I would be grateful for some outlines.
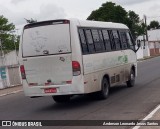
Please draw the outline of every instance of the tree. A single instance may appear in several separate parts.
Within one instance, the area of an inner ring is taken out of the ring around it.
[[[98,9],[91,12],[90,16],[88,16],[87,20],[103,21],[110,22],[114,22],[126,24],[130,29],[133,36],[135,38],[139,35],[140,35],[145,32],[143,31],[142,30],[143,27],[141,23],[140,24],[140,19],[138,14],[137,14],[133,11],[131,11],[127,12],[124,8],[119,5],[114,4],[116,3],[109,2],[105,2],[107,3],[102,4],[102,6]]]
[[[159,22],[154,20],[152,21],[151,21],[148,27],[148,30],[153,29],[158,29],[159,27]]]
[[[12,32],[15,28],[14,24],[13,23],[9,23],[8,19],[6,18],[2,15],[0,17],[0,36],[1,44],[0,44],[3,50],[13,50],[16,48],[14,46],[13,37],[15,37],[15,35],[11,34],[11,30]]]
[[[88,20],[102,21],[115,22],[120,22],[125,23],[125,21],[127,17],[127,13],[124,8],[123,8],[120,6],[118,6],[114,3],[110,2],[107,2],[103,4],[102,5],[99,9],[92,11],[92,13],[90,15],[87,19]]]
[[[145,23],[141,22],[143,23],[140,23],[136,30],[137,30],[137,35],[145,35],[146,34],[147,26],[146,27]]]
[[[134,38],[135,38],[140,35],[145,34],[145,32],[146,26],[142,20],[141,22],[138,14],[137,14],[133,11],[128,11],[128,17],[126,25],[130,28],[130,30]]]
[[[11,36],[10,34],[10,40],[6,39],[8,40],[5,40],[5,46],[4,44],[3,49],[6,53],[6,51],[15,50],[15,49],[18,50],[19,49],[20,35],[16,35],[12,34]]]

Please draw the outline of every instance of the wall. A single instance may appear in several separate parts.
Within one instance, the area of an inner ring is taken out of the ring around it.
[[[136,54],[137,54],[137,59],[144,59],[142,58],[150,56],[150,52],[148,44],[149,43],[145,41],[145,44],[144,41],[141,41],[140,43],[140,47]],[[137,48],[137,47],[136,46],[136,48]]]
[[[140,47],[136,54],[137,54],[137,59],[142,59],[143,57],[143,47]]]
[[[4,60],[4,65],[6,66],[13,65],[17,65],[18,63],[18,59],[16,51],[13,51],[5,55]]]
[[[143,56],[145,57],[149,57],[150,56],[150,52],[147,40],[145,43],[145,46],[143,48]]]
[[[155,41],[157,42],[150,41],[149,44],[150,54],[151,56],[155,56],[160,54],[160,42]]]
[[[0,60],[0,89],[1,89],[12,86],[21,85],[22,83],[20,74],[19,69],[18,59],[17,54],[15,51],[11,51],[10,53],[6,54],[2,57],[1,55]],[[4,70],[5,72],[5,77],[4,74]]]

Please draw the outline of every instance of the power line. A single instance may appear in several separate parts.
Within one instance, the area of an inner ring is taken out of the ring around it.
[[[147,18],[160,18],[160,16],[147,16]]]

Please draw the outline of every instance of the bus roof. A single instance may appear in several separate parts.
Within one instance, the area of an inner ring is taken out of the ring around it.
[[[61,19],[54,20],[42,21],[38,22],[25,25],[24,29],[25,28],[32,27],[36,27],[38,25],[47,25],[45,24],[49,25],[49,23],[52,24],[52,22],[59,22],[63,21],[61,22],[67,21],[69,20],[70,22],[71,23],[78,26],[85,27],[91,27],[106,28],[110,28],[115,29],[113,28],[118,29],[129,29],[127,26],[121,23],[106,22],[98,21],[83,20],[75,19],[71,18],[73,19]]]
[[[83,20],[73,19],[69,19],[71,23],[72,22],[78,22],[80,26],[85,27],[95,27],[108,28],[112,28],[125,29],[129,29],[127,26],[121,23],[107,22],[97,21]]]

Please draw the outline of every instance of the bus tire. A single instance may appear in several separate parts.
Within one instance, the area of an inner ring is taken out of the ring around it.
[[[132,68],[130,73],[129,80],[125,83],[127,83],[127,87],[133,87],[135,84],[135,73],[133,69]]]
[[[57,103],[62,103],[69,102],[71,97],[70,95],[61,95],[57,96],[52,96],[53,100]]]
[[[109,88],[110,88],[109,84],[108,79],[104,77],[101,84],[101,91],[98,92],[98,99],[104,100],[102,99],[107,99],[109,95]]]

